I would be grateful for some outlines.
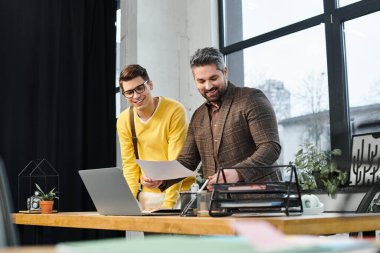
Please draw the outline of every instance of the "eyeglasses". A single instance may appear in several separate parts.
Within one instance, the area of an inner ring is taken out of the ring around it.
[[[146,80],[145,82],[139,85],[133,89],[131,90],[127,90],[122,92],[123,95],[127,98],[132,98],[134,96],[134,92],[137,92],[135,93],[140,94],[144,92],[145,90],[145,86],[148,82],[150,80]]]

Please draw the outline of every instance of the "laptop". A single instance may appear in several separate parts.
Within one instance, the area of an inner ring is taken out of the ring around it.
[[[120,168],[115,167],[113,168],[107,168],[84,170],[79,170],[79,174],[99,214],[105,215],[126,216],[158,215],[180,215],[180,209],[162,209],[150,212],[146,211],[143,211],[140,204],[133,195],[126,181]]]

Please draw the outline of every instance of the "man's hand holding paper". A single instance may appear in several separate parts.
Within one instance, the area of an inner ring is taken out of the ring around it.
[[[136,159],[136,163],[137,163],[144,173],[145,179],[142,183],[148,187],[149,187],[149,184],[156,184],[158,181],[182,178],[191,177],[196,177],[196,172],[188,169],[181,164],[177,160],[169,161],[147,161]],[[154,188],[153,186],[149,188]]]
[[[157,188],[165,181],[161,180],[154,180],[144,175],[143,175],[141,179],[141,184],[149,188]]]

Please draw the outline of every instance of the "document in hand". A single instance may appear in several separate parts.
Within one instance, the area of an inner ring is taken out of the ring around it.
[[[169,161],[147,161],[136,159],[135,161],[143,171],[146,176],[154,180],[165,180],[181,178],[193,176],[194,177],[196,176],[196,172],[188,169],[181,164],[177,160]]]

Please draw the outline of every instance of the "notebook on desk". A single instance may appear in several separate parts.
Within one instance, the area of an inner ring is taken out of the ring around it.
[[[180,209],[162,209],[151,212],[143,211],[140,204],[133,195],[124,177],[121,169],[117,168],[101,168],[103,169],[80,170],[79,173],[82,180],[99,214],[106,215],[121,215],[130,216],[153,215],[180,215]]]

